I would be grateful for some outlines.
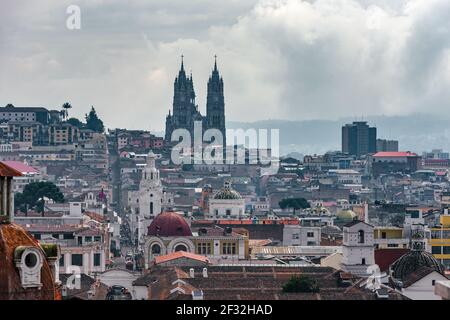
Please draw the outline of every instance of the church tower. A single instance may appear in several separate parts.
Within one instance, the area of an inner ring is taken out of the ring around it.
[[[223,80],[219,73],[217,66],[217,60],[215,55],[214,68],[208,82],[207,89],[207,101],[206,114],[207,130],[212,128],[220,130],[222,133],[224,141],[224,146],[226,146],[225,114],[224,97],[224,89]]]
[[[193,137],[194,120],[198,118],[199,113],[195,101],[196,96],[195,94],[192,75],[187,76],[184,67],[184,61],[182,55],[181,67],[178,75],[175,79],[174,84],[173,107],[173,114],[169,114],[166,118],[166,128],[165,137],[166,141],[170,141],[172,133],[175,129],[182,128],[187,129]]]
[[[144,170],[143,170],[139,188],[139,219],[141,223],[139,225],[139,238],[141,241],[146,234],[147,228],[155,216],[161,213],[161,209],[163,194],[163,190],[158,169],[156,168],[155,163],[156,155],[152,152],[150,152],[147,157],[147,164]]]
[[[341,267],[343,271],[348,272],[361,277],[369,277],[368,267],[375,264],[374,253],[374,227],[362,221],[355,220],[343,226],[343,235],[342,258]]]

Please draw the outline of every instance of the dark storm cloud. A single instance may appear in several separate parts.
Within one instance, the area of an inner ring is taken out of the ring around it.
[[[388,114],[412,113],[425,110],[437,114],[444,112],[450,97],[447,89],[450,84],[450,2],[446,0],[307,0],[189,1],[179,0],[125,1],[21,1],[2,1],[0,41],[0,104],[58,106],[68,99],[74,105],[73,114],[81,117],[93,104],[109,126],[142,128],[161,130],[172,99],[172,84],[178,68],[180,54],[185,53],[187,70],[192,70],[200,108],[204,111],[206,82],[212,66],[214,53],[219,55],[219,66],[225,81],[227,117],[234,120],[333,118],[381,113]],[[65,29],[66,9],[72,3],[81,7],[82,30],[72,31]]]

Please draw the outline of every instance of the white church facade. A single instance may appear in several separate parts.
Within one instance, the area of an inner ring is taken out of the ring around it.
[[[130,191],[128,195],[128,202],[131,210],[130,223],[130,229],[132,234],[132,238],[139,244],[143,243],[148,227],[154,218],[166,207],[172,206],[173,202],[173,197],[164,191],[161,182],[159,170],[156,167],[156,157],[154,153],[150,152],[147,157],[147,163],[142,172],[142,177],[140,182],[138,191]]]

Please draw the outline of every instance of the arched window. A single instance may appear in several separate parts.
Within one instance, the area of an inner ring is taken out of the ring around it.
[[[359,230],[358,233],[358,243],[364,243],[365,241],[364,236],[364,232],[363,230]]]
[[[153,214],[154,209],[153,208],[153,202],[150,202],[150,214]]]
[[[160,254],[161,252],[161,248],[159,244],[155,244],[153,245],[152,245],[151,249],[151,253],[154,254]]]
[[[187,249],[185,245],[184,244],[180,244],[175,247],[175,251],[183,251],[187,252]]]

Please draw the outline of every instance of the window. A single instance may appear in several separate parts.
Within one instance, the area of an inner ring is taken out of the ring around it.
[[[64,267],[65,263],[65,255],[63,254],[61,254],[59,261],[59,265],[60,267]]]
[[[83,266],[83,255],[81,254],[72,254],[71,259],[71,265],[76,266]]]
[[[86,244],[87,243],[92,242],[92,236],[86,236],[85,239]]]
[[[299,239],[299,234],[297,233],[293,234],[292,235],[292,239]]]
[[[397,248],[398,246],[398,244],[392,244],[391,243],[387,244],[387,247],[390,248]]]
[[[153,202],[150,202],[150,214],[153,214],[154,209],[153,208]]]
[[[450,246],[443,246],[443,254],[450,254]]]
[[[151,248],[151,253],[154,254],[160,254],[161,252],[161,248],[159,244],[154,244]]]
[[[74,239],[74,235],[69,233],[64,233],[63,235],[63,239],[65,240]]]
[[[101,242],[101,236],[95,236],[94,238],[94,242]]]
[[[231,215],[231,210],[230,209],[226,209],[226,215],[229,216]]]
[[[307,237],[314,237],[314,232],[307,232]]]
[[[382,232],[381,237],[382,239],[386,239],[387,237],[386,232]]]
[[[218,209],[215,209],[215,215],[217,216],[219,212]]]
[[[183,251],[187,252],[187,249],[185,245],[184,244],[180,244],[175,247],[175,251]]]
[[[209,242],[202,242],[197,244],[197,253],[203,255],[210,255],[211,253],[211,243]]]
[[[100,266],[101,264],[101,254],[99,253],[94,253],[94,266]]]
[[[364,258],[362,258],[362,263],[360,264],[365,265],[366,263],[366,259]]]
[[[364,232],[363,230],[359,230],[358,233],[358,243],[362,244],[362,242],[363,244],[365,240],[364,237]]]
[[[41,234],[34,234],[34,238],[37,240],[41,240]]]
[[[439,246],[432,246],[432,254],[441,254],[441,248],[443,247]]]
[[[227,255],[235,255],[236,253],[236,243],[226,242],[222,244],[222,254]]]

